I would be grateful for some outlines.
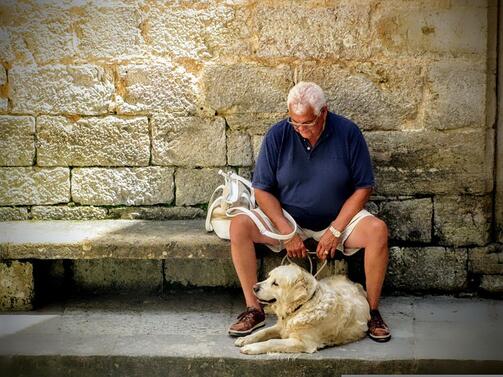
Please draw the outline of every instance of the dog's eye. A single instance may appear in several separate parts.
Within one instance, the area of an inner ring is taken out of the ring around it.
[[[274,286],[278,286],[278,283],[275,281],[273,281],[272,284]]]

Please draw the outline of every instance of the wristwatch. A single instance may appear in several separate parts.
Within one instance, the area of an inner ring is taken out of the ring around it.
[[[335,228],[331,225],[329,228],[329,229],[333,235],[337,238],[340,238],[341,236],[341,232]]]

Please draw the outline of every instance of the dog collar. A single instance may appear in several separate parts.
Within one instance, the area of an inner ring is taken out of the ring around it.
[[[298,310],[307,302],[314,298],[314,297],[318,291],[319,290],[319,286],[317,286],[315,290],[309,299],[307,300],[303,303],[296,307],[290,314],[293,314]]]

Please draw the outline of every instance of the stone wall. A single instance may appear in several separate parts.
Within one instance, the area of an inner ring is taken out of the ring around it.
[[[369,208],[390,224],[394,263],[416,264],[424,257],[437,266],[439,276],[451,263],[461,268],[482,255],[480,249],[496,241],[502,242],[502,166],[495,168],[503,149],[495,150],[496,140],[503,132],[496,133],[496,49],[497,1],[487,0],[393,0],[321,1],[253,0],[155,1],[123,0],[89,2],[71,0],[25,1],[7,0],[0,5],[0,212],[1,220],[138,218],[161,219],[202,217],[209,195],[218,182],[217,170],[232,168],[249,177],[266,129],[285,115],[287,91],[299,80],[317,81],[326,91],[330,109],[354,120],[364,132],[372,154],[378,186]],[[486,280],[503,286],[500,273],[481,267],[474,274],[492,276]],[[456,274],[455,287],[470,285],[470,276]],[[499,246],[486,252],[503,260]]]

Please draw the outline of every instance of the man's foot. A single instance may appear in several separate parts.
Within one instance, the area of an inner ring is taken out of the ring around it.
[[[391,333],[388,327],[382,318],[378,310],[376,309],[370,311],[371,318],[368,324],[368,336],[373,340],[379,342],[388,342],[391,338]]]
[[[265,315],[263,311],[252,307],[248,307],[246,311],[242,313],[238,316],[238,321],[230,326],[228,331],[229,335],[234,336],[244,336],[250,334],[254,330],[265,325]]]

